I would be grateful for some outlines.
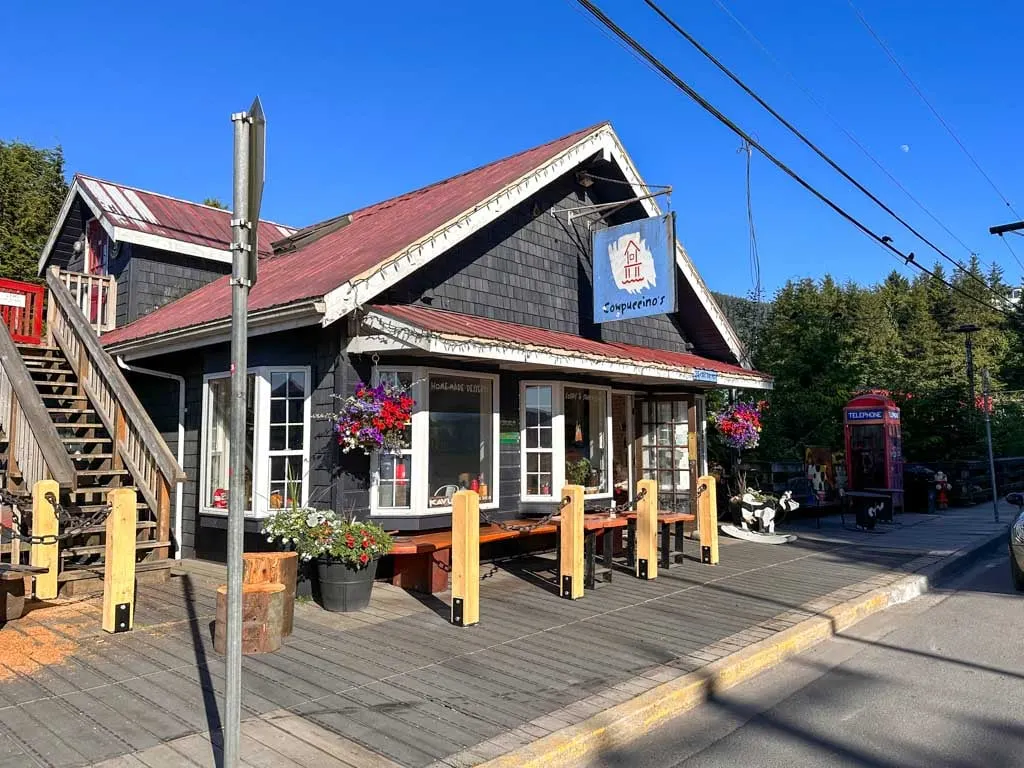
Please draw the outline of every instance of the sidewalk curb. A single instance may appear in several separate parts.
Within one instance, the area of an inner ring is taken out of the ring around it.
[[[599,754],[622,747],[675,717],[702,704],[711,695],[741,683],[826,640],[871,615],[924,594],[938,582],[963,571],[1003,546],[1007,531],[1002,530],[983,539],[979,539],[890,585],[876,589],[826,610],[815,616],[675,680],[663,684],[575,725],[567,727],[483,764],[487,768],[557,768],[561,766],[580,766]]]

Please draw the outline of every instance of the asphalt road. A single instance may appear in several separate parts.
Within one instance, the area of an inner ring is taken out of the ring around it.
[[[744,684],[717,695],[705,705],[669,723],[620,752],[606,754],[592,765],[606,767],[667,768],[677,766],[688,768],[793,768],[833,766],[1024,768],[1024,595],[1012,590],[1006,553],[985,561],[938,591],[864,620],[844,636],[825,643]]]

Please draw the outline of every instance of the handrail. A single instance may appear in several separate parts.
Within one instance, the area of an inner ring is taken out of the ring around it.
[[[60,278],[77,305],[97,334],[114,329],[116,322],[116,308],[117,292],[116,279],[109,275],[98,275],[65,271],[59,271]]]
[[[61,488],[73,489],[77,486],[74,466],[25,364],[6,326],[0,323],[0,420],[0,426],[4,431],[8,440],[8,473],[15,469],[15,463],[25,488],[31,488],[34,483],[46,479],[54,479]]]
[[[140,492],[157,517],[159,541],[166,541],[169,534],[170,510],[170,488],[187,478],[120,370],[103,347],[85,315],[63,283],[59,270],[56,266],[47,273],[50,300],[48,307],[48,332],[61,348],[75,370],[83,390],[115,442],[115,466],[125,466],[131,473]],[[158,550],[157,557],[166,556],[166,550]]]

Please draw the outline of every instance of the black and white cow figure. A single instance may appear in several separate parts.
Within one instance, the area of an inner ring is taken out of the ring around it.
[[[792,491],[786,491],[775,504],[759,500],[751,493],[745,493],[741,498],[741,523],[743,530],[749,531],[754,530],[759,533],[766,534],[774,534],[777,508],[785,512],[790,512],[800,507],[799,503],[792,498]],[[751,526],[755,526],[752,530]]]

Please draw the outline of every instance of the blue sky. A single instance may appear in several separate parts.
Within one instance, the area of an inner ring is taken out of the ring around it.
[[[231,112],[245,109],[258,92],[268,115],[268,176],[263,215],[277,221],[301,226],[425,184],[609,118],[648,182],[673,185],[679,235],[712,288],[741,295],[751,289],[740,140],[606,37],[568,0],[282,3],[218,3],[82,3],[9,0],[4,12],[5,48],[0,54],[0,137],[65,147],[68,173],[79,171],[189,199],[230,198]],[[797,78],[966,244],[1019,280],[1021,269],[987,227],[1014,217],[916,97],[843,0],[722,0]],[[1024,7],[1012,2],[859,0],[857,4],[1018,210],[1024,211],[1024,101],[1020,97],[1019,41]],[[752,190],[764,285],[771,292],[791,277],[832,275],[868,284],[882,278],[897,262],[756,155]],[[958,259],[969,255],[884,177],[711,0],[663,0],[662,7],[872,190]],[[636,0],[603,0],[600,5],[727,114],[864,221],[929,261],[929,251],[831,171]],[[1024,238],[1015,238],[1017,254],[1024,260]]]

